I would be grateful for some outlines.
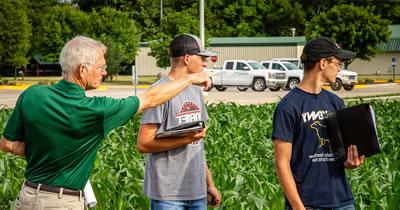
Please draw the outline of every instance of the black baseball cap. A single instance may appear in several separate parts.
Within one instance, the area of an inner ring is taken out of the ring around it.
[[[356,53],[346,50],[344,50],[336,43],[330,38],[326,37],[320,37],[311,40],[307,42],[303,49],[303,53],[305,56],[305,60],[302,62],[311,62],[311,63],[319,61],[321,58],[325,58],[333,56],[339,59],[344,60],[349,60],[355,58],[356,54]]]
[[[178,57],[186,55],[198,55],[206,57],[214,56],[218,55],[216,53],[209,51],[205,50],[201,43],[201,40],[197,37],[193,35],[189,34],[181,34],[173,39],[170,44],[169,47],[169,56],[172,57]]]

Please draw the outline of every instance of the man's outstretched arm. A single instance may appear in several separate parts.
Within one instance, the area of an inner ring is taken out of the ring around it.
[[[159,85],[151,88],[147,91],[139,95],[138,95],[140,102],[140,106],[138,112],[141,112],[146,109],[157,106],[166,102],[173,98],[182,91],[190,85],[193,84],[205,87],[206,88],[210,87],[212,83],[210,77],[214,75],[213,73],[203,72],[198,72],[200,73],[195,73],[182,76],[170,82]]]

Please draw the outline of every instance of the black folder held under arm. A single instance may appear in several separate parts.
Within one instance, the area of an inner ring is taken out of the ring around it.
[[[201,129],[205,128],[205,123],[202,121],[197,121],[195,122],[187,123],[174,128],[168,129],[161,133],[156,134],[156,138],[160,138],[175,137],[184,136],[188,134],[190,132],[203,130]]]
[[[371,156],[380,152],[380,147],[377,133],[375,117],[374,111],[370,105],[366,104],[362,104],[342,109],[335,112],[329,112],[327,115],[327,122],[328,134],[330,139],[330,143],[336,162],[344,162],[347,158],[347,148],[351,145],[356,145],[358,150],[359,155]]]

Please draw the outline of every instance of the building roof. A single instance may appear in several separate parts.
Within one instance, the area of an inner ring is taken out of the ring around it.
[[[300,36],[296,37],[220,37],[210,38],[209,40],[210,46],[214,47],[217,46],[291,46],[304,45],[306,41],[305,37],[303,36]]]
[[[400,24],[395,24],[397,25],[391,25],[389,26],[389,30],[392,32],[390,37],[393,38],[400,38]]]
[[[391,35],[388,41],[389,42],[379,44],[379,48],[386,52],[400,52],[400,24],[396,24],[398,25],[390,25],[389,28],[390,32],[391,30]]]

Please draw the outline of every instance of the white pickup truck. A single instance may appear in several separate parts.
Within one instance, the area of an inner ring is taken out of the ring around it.
[[[359,83],[358,82],[357,78],[358,74],[356,72],[344,69],[344,66],[342,66],[336,77],[336,81],[335,83],[331,83],[330,85],[332,89],[333,90],[337,91],[341,89],[342,86],[344,89],[349,91],[354,89],[355,84]]]
[[[285,72],[285,84],[282,88],[291,90],[295,88],[300,82],[303,77],[303,70],[298,68],[297,66],[290,62],[285,62],[273,60],[269,61],[262,61],[261,64],[267,69],[277,71]],[[273,91],[278,91],[280,88],[276,87],[275,89],[269,89]]]
[[[341,71],[337,74],[336,81],[337,82],[329,84],[326,84],[331,86],[331,89],[337,91],[341,89],[342,87],[346,90],[350,91],[350,90],[354,89],[354,85],[358,83],[357,78],[358,74],[356,72],[348,70],[346,70],[344,66],[345,65],[341,66]],[[298,69],[303,69],[303,65],[302,64],[298,58],[273,58],[272,61],[276,61],[287,62],[293,63]],[[291,86],[296,85],[298,85],[294,83],[298,81],[293,79],[290,83],[289,80],[291,78],[297,78],[295,77],[291,77],[289,74],[288,81],[288,89],[292,89]],[[297,80],[300,81],[301,79]]]
[[[255,91],[263,91],[267,88],[271,88],[282,87],[286,84],[285,76],[285,72],[280,71],[276,70],[268,70],[264,68],[261,64],[256,61],[246,60],[225,60],[223,68],[208,68],[204,71],[220,73],[212,77],[213,86],[219,91],[225,91],[228,86],[232,86],[236,87],[240,91],[246,91],[250,87]]]

